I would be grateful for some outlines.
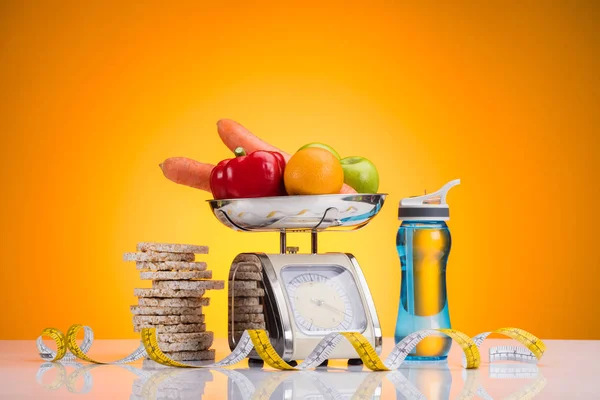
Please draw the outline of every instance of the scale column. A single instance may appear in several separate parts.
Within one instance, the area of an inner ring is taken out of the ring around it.
[[[280,254],[285,254],[286,252],[286,245],[287,239],[286,232],[283,228],[280,232]]]
[[[317,230],[312,230],[311,233],[311,254],[317,254],[318,248],[318,235]]]

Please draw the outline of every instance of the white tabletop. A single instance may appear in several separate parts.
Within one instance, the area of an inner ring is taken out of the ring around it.
[[[600,399],[600,341],[574,341],[546,340],[547,350],[539,365],[503,362],[488,364],[488,347],[513,343],[508,340],[489,339],[482,346],[482,364],[478,370],[464,370],[461,365],[461,351],[454,345],[447,363],[427,364],[404,363],[397,372],[371,372],[361,367],[348,369],[343,361],[332,361],[329,367],[307,372],[285,372],[268,369],[248,368],[246,360],[225,370],[167,368],[140,361],[126,366],[109,365],[44,363],[38,357],[34,341],[0,341],[0,398],[62,398],[67,397],[108,399],[252,399],[348,399],[352,398],[401,399],[423,398],[430,399],[481,398]],[[89,354],[100,360],[114,360],[127,354],[137,347],[139,340],[96,340]],[[215,339],[218,360],[229,353],[226,340]],[[387,355],[393,346],[393,339],[385,338],[383,356]]]

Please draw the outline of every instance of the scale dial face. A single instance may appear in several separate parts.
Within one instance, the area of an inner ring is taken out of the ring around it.
[[[366,316],[361,297],[351,272],[342,267],[334,265],[296,266],[291,265],[283,268],[281,272],[293,316],[298,329],[308,335],[320,335],[336,331],[357,331],[362,332],[366,327]]]

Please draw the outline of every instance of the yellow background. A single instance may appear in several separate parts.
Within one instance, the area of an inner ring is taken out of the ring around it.
[[[143,286],[133,263],[121,262],[122,252],[133,251],[140,240],[208,244],[212,251],[206,258],[216,278],[225,279],[232,258],[241,251],[277,252],[278,235],[237,233],[217,223],[205,202],[210,194],[166,181],[157,164],[169,156],[186,156],[212,163],[231,156],[217,136],[215,122],[220,118],[234,118],[270,143],[291,151],[312,140],[328,143],[344,156],[361,155],[374,160],[381,173],[380,191],[391,194],[380,215],[361,232],[322,234],[320,250],[353,252],[360,261],[373,294],[385,336],[393,335],[399,294],[400,270],[395,245],[397,204],[401,197],[433,191],[454,177],[463,180],[449,195],[453,246],[448,268],[449,299],[453,326],[470,334],[507,325],[522,327],[544,338],[600,339],[598,318],[600,195],[598,170],[600,111],[599,12],[595,2],[488,3],[484,5],[450,2],[419,6],[392,2],[271,4],[255,2],[169,2],[128,5],[99,2],[2,2],[0,9],[0,121],[2,140],[1,196],[2,246],[0,339],[35,338],[46,325],[65,329],[74,322],[91,325],[99,338],[134,338],[129,306],[136,303],[132,289]],[[211,292],[212,305],[206,309],[208,327],[219,336],[226,336],[226,292]],[[288,241],[308,251],[308,238],[295,234]]]

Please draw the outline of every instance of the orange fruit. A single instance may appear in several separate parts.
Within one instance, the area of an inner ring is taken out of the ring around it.
[[[329,194],[336,194],[340,192],[344,182],[344,173],[340,162],[331,152],[321,148],[315,147],[309,147],[298,151],[292,156],[285,167],[284,176],[284,181],[286,190],[289,195],[306,195]]]

